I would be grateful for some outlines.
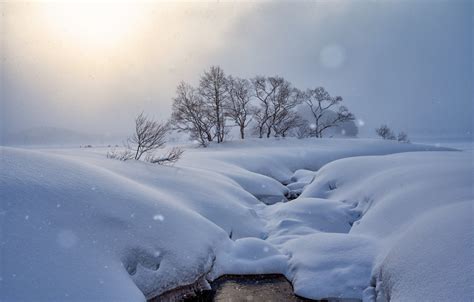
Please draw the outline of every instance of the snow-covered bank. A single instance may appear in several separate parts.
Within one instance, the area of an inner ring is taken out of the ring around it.
[[[105,149],[50,149],[41,151],[2,148],[0,180],[2,258],[0,286],[1,299],[7,301],[25,300],[60,301],[69,300],[142,301],[177,287],[192,284],[204,277],[211,279],[223,274],[254,273],[283,273],[293,284],[297,294],[310,298],[339,297],[361,298],[366,287],[366,297],[384,296],[404,300],[429,291],[431,283],[409,283],[426,273],[436,279],[442,273],[472,276],[472,265],[447,262],[448,251],[440,251],[440,241],[453,232],[467,231],[448,239],[465,256],[472,250],[472,242],[467,241],[469,222],[460,215],[474,200],[472,189],[473,156],[467,152],[418,152],[379,156],[399,152],[437,150],[441,148],[368,140],[332,140],[328,139],[233,142],[204,149],[187,149],[183,159],[173,168],[138,162],[122,162],[105,158]],[[406,272],[413,265],[410,261],[438,264],[439,271]],[[290,202],[267,206],[258,200],[284,201],[290,191],[302,191],[302,196]],[[466,286],[463,290],[444,287],[445,293],[462,299],[473,293]],[[437,220],[439,227],[433,228],[427,226]],[[462,288],[465,284],[461,280],[453,279]],[[441,218],[442,213],[447,213],[452,219]],[[411,296],[402,295],[408,287]],[[433,246],[439,253],[428,253]]]
[[[344,159],[329,164],[318,172],[315,181],[303,192],[303,196],[330,198],[343,201],[359,209],[363,216],[351,229],[350,235],[365,235],[376,241],[379,250],[374,261],[375,267],[373,285],[375,291],[367,291],[367,295],[378,295],[392,301],[411,301],[416,300],[445,301],[449,300],[466,301],[474,297],[472,287],[473,282],[474,266],[471,258],[473,253],[473,222],[472,217],[474,201],[474,157],[472,152],[434,152],[430,153],[410,153],[385,156]],[[328,190],[329,183],[335,183],[336,189]]]

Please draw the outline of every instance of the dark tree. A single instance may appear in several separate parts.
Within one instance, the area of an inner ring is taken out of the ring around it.
[[[305,95],[304,99],[304,103],[309,107],[314,118],[314,123],[311,127],[311,135],[319,138],[323,137],[323,133],[326,129],[340,125],[342,123],[349,121],[354,120],[354,115],[344,106],[339,105],[343,100],[341,96],[332,97],[322,86],[317,88],[308,90]],[[332,111],[336,113],[335,115],[328,113]]]
[[[251,83],[247,79],[235,78],[231,76],[228,76],[226,81],[228,96],[227,102],[225,104],[225,115],[231,119],[239,128],[241,140],[245,138],[245,129],[251,121],[250,113],[252,108],[251,105]]]
[[[205,146],[214,139],[212,132],[213,123],[210,119],[209,109],[195,88],[185,82],[181,82],[178,86],[176,92],[176,96],[173,100],[171,123],[175,130],[186,132],[190,134],[191,139],[197,140],[201,145]]]
[[[296,123],[299,119],[297,113],[293,111],[297,105],[301,103],[302,99],[302,93],[297,89],[292,87],[291,83],[282,78],[276,77],[274,78],[269,78],[270,81],[275,81],[280,83],[270,99],[271,103],[270,110],[270,117],[267,121],[267,138],[270,137],[272,130],[276,133],[274,133],[275,137],[283,134],[278,132],[286,129],[284,132],[298,125]]]
[[[143,154],[161,148],[165,145],[166,140],[166,136],[169,131],[169,127],[168,123],[163,123],[150,119],[141,112],[135,119],[135,133],[129,138],[129,142],[134,145],[135,154],[134,159],[139,160]]]
[[[256,131],[261,139],[265,133],[267,138],[270,137],[273,131],[275,135],[282,135],[282,131],[285,133],[292,128],[297,119],[294,109],[302,100],[301,93],[282,77],[257,77],[252,80],[255,95],[258,101],[258,106],[254,111],[254,119],[256,122]]]
[[[376,134],[382,138],[386,140],[395,140],[396,138],[393,132],[386,124],[382,125],[378,128],[376,130]]]
[[[402,132],[399,133],[397,137],[397,140],[400,142],[406,143],[410,143],[410,141],[408,137],[407,133],[406,133],[402,131]]]
[[[225,124],[224,106],[228,96],[226,88],[226,78],[223,70],[218,66],[212,66],[209,70],[204,72],[200,79],[199,92],[205,103],[212,109],[208,111],[209,118],[213,123],[214,129],[214,133],[218,143],[223,142],[226,133]]]
[[[274,130],[276,136],[286,137],[291,130],[297,128],[301,127],[304,123],[305,121],[301,118],[297,112],[293,111],[286,111],[286,110],[281,112],[277,121],[273,126],[273,130]],[[298,133],[295,134],[298,135]]]
[[[258,76],[252,79],[252,84],[255,96],[258,101],[258,107],[255,107],[253,113],[253,117],[256,123],[255,129],[258,134],[259,138],[262,138],[265,132],[267,125],[267,123],[271,116],[270,114],[271,100],[275,92],[281,84],[281,82],[276,80],[271,82],[268,78],[262,76]]]

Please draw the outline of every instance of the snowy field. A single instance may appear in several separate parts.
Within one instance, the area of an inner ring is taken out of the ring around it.
[[[296,295],[314,299],[335,297],[383,301],[471,301],[473,297],[474,272],[473,255],[474,154],[472,150],[458,151],[437,146],[403,144],[391,141],[360,139],[255,140],[236,141],[204,148],[187,147],[183,157],[174,167],[131,161],[123,162],[106,158],[107,148],[74,148],[40,149],[1,148],[0,193],[0,253],[0,301],[144,301],[180,287],[206,288],[209,281],[225,274],[284,274],[293,285]]]

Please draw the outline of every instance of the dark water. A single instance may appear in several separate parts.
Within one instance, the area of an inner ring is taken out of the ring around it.
[[[232,302],[245,301],[270,301],[274,302],[293,301],[304,301],[304,300],[294,295],[291,284],[282,275],[253,275],[251,276],[224,276],[218,279],[212,284],[213,290],[208,296],[206,301]]]
[[[195,292],[196,296],[182,300],[189,302],[208,302],[212,301],[221,302],[279,302],[316,301],[347,302],[360,301],[348,299],[311,300],[296,296],[293,291],[291,283],[282,275],[274,275],[268,274],[266,275],[226,275],[219,278],[211,283],[212,290],[209,290],[198,293]],[[148,302],[166,301],[170,301],[169,297],[160,296]],[[175,297],[172,301],[177,301]]]
[[[261,302],[278,302],[315,301],[296,296],[293,292],[292,284],[282,275],[248,275],[244,276],[234,275],[226,275],[212,282],[212,291],[206,291],[195,297],[185,301],[205,302],[209,301],[224,302],[242,302],[246,301]]]

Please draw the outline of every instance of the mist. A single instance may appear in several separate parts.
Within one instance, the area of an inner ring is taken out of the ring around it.
[[[332,95],[342,95],[345,103],[358,118],[360,128],[359,137],[375,136],[374,128],[385,122],[397,130],[407,131],[412,137],[461,137],[473,139],[473,6],[471,1],[317,1],[293,3],[277,2],[256,4],[236,2],[182,3],[177,4],[146,2],[135,4],[137,19],[122,41],[98,47],[69,34],[59,34],[60,24],[46,24],[44,12],[67,3],[2,3],[1,44],[1,135],[36,127],[58,127],[87,133],[119,135],[127,134],[137,113],[144,111],[159,119],[167,119],[171,112],[171,104],[176,87],[181,80],[197,85],[200,74],[211,65],[220,65],[226,73],[244,77],[259,75],[281,75],[302,89],[324,86]]]

